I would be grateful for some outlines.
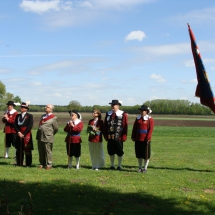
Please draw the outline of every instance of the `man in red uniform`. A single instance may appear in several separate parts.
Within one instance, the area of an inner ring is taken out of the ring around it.
[[[114,162],[116,153],[118,156],[118,165],[117,169],[120,170],[122,169],[121,165],[122,161],[122,157],[124,153],[123,150],[123,142],[126,141],[127,137],[128,122],[127,115],[128,114],[121,110],[119,110],[119,106],[121,106],[121,103],[117,100],[112,100],[112,102],[110,103],[112,110],[108,111],[105,118],[104,124],[104,128],[103,133],[104,137],[107,142],[107,147],[108,153],[110,157],[111,167],[109,168],[114,169],[115,169]]]
[[[136,157],[138,160],[139,167],[138,172],[146,173],[148,165],[151,152],[151,149],[150,144],[153,130],[154,126],[154,122],[151,116],[147,115],[152,112],[151,111],[147,106],[143,105],[137,110],[140,110],[141,114],[141,115],[138,116],[135,121],[133,127],[131,139],[134,141],[135,141],[135,151]],[[144,158],[144,169],[142,168],[142,164]]]
[[[25,154],[26,167],[31,167],[32,162],[32,158],[33,142],[32,137],[31,130],[33,126],[33,115],[26,112],[29,108],[29,104],[27,101],[26,103],[22,102],[21,107],[20,106],[21,113],[16,116],[15,123],[15,129],[17,133],[16,143],[15,146],[17,150],[16,152],[17,166],[23,166],[24,154]]]
[[[2,119],[2,122],[5,123],[4,131],[5,135],[5,158],[8,158],[9,156],[9,148],[11,147],[11,143],[14,147],[15,146],[16,136],[16,132],[14,128],[14,124],[16,116],[19,113],[13,108],[16,106],[13,101],[8,101],[7,106],[7,110],[4,115]]]

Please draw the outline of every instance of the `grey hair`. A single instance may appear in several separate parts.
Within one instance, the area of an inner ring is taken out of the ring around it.
[[[55,106],[51,104],[49,104],[49,105],[52,111],[55,107]]]

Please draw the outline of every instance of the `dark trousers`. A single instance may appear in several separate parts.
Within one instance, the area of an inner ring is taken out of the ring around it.
[[[11,147],[11,143],[13,147],[14,145],[15,147],[16,138],[17,134],[13,133],[6,133],[5,136],[5,147]]]
[[[151,155],[151,145],[149,142],[148,146],[146,141],[135,141],[135,152],[136,158],[138,158],[149,159]]]
[[[16,154],[17,166],[23,166],[24,156],[25,153],[25,158],[26,166],[31,167],[32,163],[32,154],[31,150],[27,151],[22,151],[24,150],[17,149]]]
[[[74,144],[70,143],[71,144],[67,143],[66,142],[67,155],[70,157],[74,156],[75,157],[80,157],[81,155],[81,143]]]
[[[124,152],[123,151],[123,142],[119,140],[116,141],[116,140],[109,139],[111,140],[108,140],[107,147],[108,154],[111,156],[115,154],[117,154],[119,156],[123,156]]]
[[[30,145],[24,146],[24,140],[19,138],[18,140],[17,138],[16,145],[16,156],[17,166],[23,166],[24,156],[25,154],[25,158],[26,166],[31,167],[32,163],[32,151],[30,147]]]

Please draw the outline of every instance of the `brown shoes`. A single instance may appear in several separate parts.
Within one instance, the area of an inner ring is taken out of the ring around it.
[[[53,167],[49,166],[45,166],[47,167],[44,169],[49,170]]]
[[[37,168],[39,169],[43,169],[43,166],[41,165]]]

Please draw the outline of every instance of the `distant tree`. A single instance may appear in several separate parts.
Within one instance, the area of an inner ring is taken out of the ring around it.
[[[5,102],[10,101],[14,99],[14,95],[8,92],[5,94],[5,99],[4,97]]]
[[[74,109],[79,111],[81,107],[81,106],[80,102],[76,101],[77,100],[73,100],[71,101],[70,102],[68,106],[67,105],[68,110],[74,110]]]
[[[6,88],[4,84],[3,85],[2,81],[0,81],[0,98],[4,98],[4,97],[6,93]]]
[[[22,102],[20,97],[19,96],[15,96],[13,99],[14,102],[19,102],[21,105],[21,101]]]

